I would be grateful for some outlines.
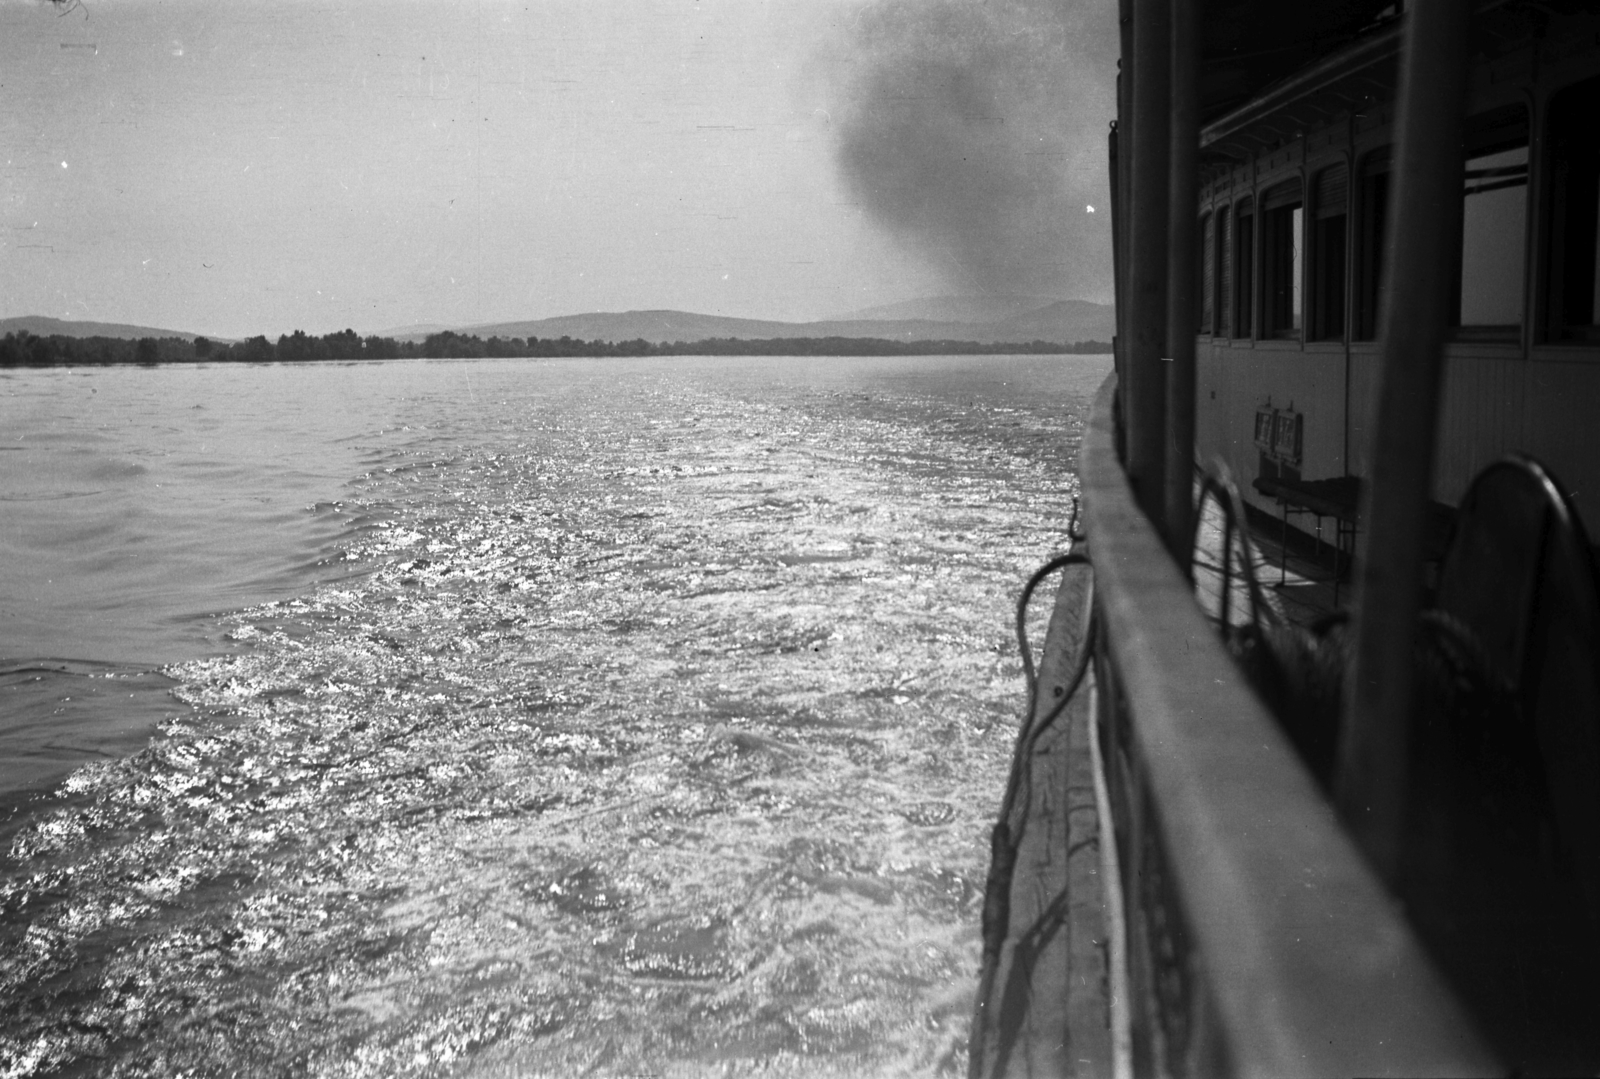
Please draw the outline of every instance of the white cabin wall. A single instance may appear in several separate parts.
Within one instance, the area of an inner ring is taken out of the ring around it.
[[[1434,481],[1434,499],[1456,506],[1473,478],[1487,464],[1526,445],[1524,401],[1528,370],[1519,348],[1457,344],[1446,348]]]
[[[1232,422],[1231,407],[1234,397],[1227,343],[1202,334],[1196,341],[1197,372],[1196,393],[1197,400],[1196,461],[1203,466],[1218,458],[1225,459],[1233,469],[1236,449],[1232,444],[1237,426]]]
[[[1514,452],[1531,456],[1549,468],[1574,500],[1592,539],[1600,532],[1600,416],[1593,404],[1600,401],[1600,349],[1565,346],[1535,347],[1527,360],[1518,348],[1454,343],[1447,348],[1433,497],[1449,505],[1457,505],[1475,474],[1498,458]],[[1352,348],[1350,470],[1357,475],[1371,475],[1366,451],[1377,388],[1377,357],[1373,345]]]
[[[1600,71],[1592,50],[1539,56],[1531,45],[1475,69],[1469,111],[1474,114],[1518,100],[1529,107],[1531,138],[1524,330],[1518,341],[1453,342],[1446,347],[1434,497],[1455,506],[1479,470],[1507,453],[1522,452],[1543,462],[1569,491],[1594,538],[1600,538],[1600,351],[1600,343],[1542,344],[1549,331],[1540,326],[1544,169],[1542,138],[1545,105],[1552,93]],[[1303,478],[1312,480],[1348,474],[1370,478],[1369,441],[1378,388],[1378,343],[1370,340],[1332,342],[1250,338],[1252,326],[1233,339],[1203,333],[1197,340],[1197,462],[1226,461],[1247,500],[1271,512],[1277,509],[1252,491],[1260,465],[1253,437],[1255,410],[1268,402],[1305,413]],[[1369,107],[1250,157],[1213,165],[1202,191],[1199,213],[1209,215],[1251,197],[1258,203],[1263,190],[1297,174],[1305,192],[1319,171],[1341,158],[1351,171],[1347,239],[1347,336],[1356,329],[1358,250],[1364,241],[1358,190],[1367,156],[1393,139],[1393,112],[1386,102],[1373,102]],[[1600,15],[1580,14],[1568,17],[1600,33]]]
[[[1376,346],[1374,342],[1360,342],[1350,345],[1349,409],[1347,418],[1349,455],[1349,474],[1363,476],[1370,475],[1370,442],[1377,399],[1378,361]]]
[[[1301,345],[1297,340],[1231,341],[1204,336],[1197,341],[1198,385],[1197,460],[1203,465],[1219,458],[1226,463],[1246,500],[1275,513],[1275,505],[1255,493],[1251,484],[1259,473],[1259,455],[1254,439],[1255,410],[1270,403],[1283,409],[1292,406],[1305,415],[1302,476],[1312,480],[1344,475],[1345,353],[1342,345]]]
[[[1547,465],[1572,497],[1593,542],[1600,538],[1600,415],[1600,349],[1550,346],[1534,349],[1531,358],[1522,365],[1520,426],[1522,450]]]

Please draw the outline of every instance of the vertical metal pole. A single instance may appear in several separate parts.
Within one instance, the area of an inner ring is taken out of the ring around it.
[[[1413,673],[1413,642],[1420,602],[1424,529],[1432,483],[1443,347],[1452,292],[1450,274],[1463,182],[1462,132],[1472,5],[1458,0],[1413,0],[1407,7],[1398,122],[1397,163],[1392,210],[1388,217],[1393,255],[1382,298],[1380,386],[1363,517],[1366,527],[1360,550],[1353,663],[1347,675],[1335,791],[1341,813],[1380,872],[1394,879],[1403,834]]]
[[[1199,51],[1198,0],[1171,0],[1171,75],[1168,282],[1166,317],[1166,377],[1165,518],[1169,550],[1186,571],[1192,554],[1193,480],[1197,367],[1196,340],[1198,329],[1198,196],[1199,84]]]
[[[1343,329],[1343,392],[1344,396],[1341,462],[1341,475],[1351,475],[1350,438],[1352,417],[1351,396],[1351,382],[1352,342],[1355,336],[1355,320],[1357,316],[1357,284],[1356,261],[1358,254],[1357,236],[1361,227],[1358,217],[1361,187],[1361,177],[1357,170],[1355,147],[1355,114],[1351,113],[1346,122],[1346,155],[1347,181],[1345,225],[1345,255],[1343,271],[1344,306],[1341,314]],[[1334,604],[1338,604],[1338,557],[1336,553],[1335,593]]]
[[[1133,0],[1118,0],[1120,50],[1117,84],[1117,170],[1114,179],[1114,197],[1117,205],[1115,225],[1119,252],[1115,280],[1117,333],[1115,355],[1118,376],[1116,437],[1118,452],[1124,467],[1128,464],[1129,360],[1131,293],[1129,271],[1130,264],[1131,176],[1134,147],[1132,142],[1133,122],[1132,93],[1133,79]]]
[[[1133,0],[1132,168],[1129,219],[1130,245],[1126,421],[1128,444],[1127,471],[1139,505],[1164,535],[1164,500],[1166,377],[1162,360],[1166,342],[1167,245],[1170,79],[1169,0]]]
[[[1115,327],[1113,339],[1113,357],[1119,388],[1125,384],[1125,350],[1126,338],[1124,325],[1125,287],[1124,283],[1126,232],[1122,214],[1124,206],[1119,158],[1120,121],[1113,121],[1108,134],[1108,153],[1113,266],[1114,310]],[[1118,99],[1120,103],[1122,77],[1118,75]],[[1119,444],[1117,448],[1120,455],[1125,456],[1125,446]]]

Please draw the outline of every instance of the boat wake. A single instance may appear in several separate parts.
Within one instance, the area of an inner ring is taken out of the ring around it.
[[[812,395],[779,407],[678,390],[645,413],[615,408],[587,425],[563,424],[559,412],[503,418],[503,437],[451,448],[416,446],[411,460],[373,470],[348,501],[369,525],[347,553],[373,572],[225,618],[237,652],[168,668],[196,716],[171,723],[143,753],[82,767],[15,836],[0,881],[0,1073],[424,1075],[726,1074],[760,1067],[766,1075],[922,1074],[963,1071],[988,823],[1014,735],[1018,673],[1006,633],[1010,592],[1063,527],[1037,509],[1070,505],[1070,479],[1019,445],[1058,444],[1074,418],[1034,419],[1002,440],[973,410],[944,426],[927,422],[931,404]]]

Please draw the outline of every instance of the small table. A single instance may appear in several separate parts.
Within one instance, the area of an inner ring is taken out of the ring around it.
[[[1314,480],[1305,480],[1282,477],[1257,477],[1252,484],[1258,492],[1277,501],[1281,510],[1282,530],[1280,541],[1280,586],[1286,583],[1287,539],[1287,518],[1292,513],[1307,513],[1316,517],[1319,552],[1322,539],[1322,518],[1331,516],[1336,524],[1334,567],[1334,605],[1338,604],[1343,572],[1341,561],[1346,552],[1345,541],[1353,543],[1359,524],[1362,480],[1354,475]]]
[[[1331,516],[1336,522],[1334,573],[1334,603],[1337,607],[1344,566],[1340,558],[1352,556],[1354,540],[1359,528],[1364,481],[1355,475],[1313,480],[1294,479],[1285,477],[1257,477],[1252,483],[1256,491],[1277,501],[1282,515],[1282,530],[1280,553],[1280,585],[1286,583],[1287,519],[1291,513],[1307,513],[1317,517],[1317,538],[1320,551],[1322,518]],[[1442,558],[1453,530],[1455,511],[1451,506],[1431,500],[1424,536],[1424,560],[1432,562]],[[1347,551],[1345,545],[1347,539],[1352,547]]]

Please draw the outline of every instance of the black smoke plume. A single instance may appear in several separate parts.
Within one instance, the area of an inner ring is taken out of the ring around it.
[[[835,108],[838,164],[850,192],[885,229],[932,260],[953,286],[969,292],[1109,299],[1111,278],[1106,133],[1115,108],[1116,4],[1030,0],[878,0],[853,22]]]

